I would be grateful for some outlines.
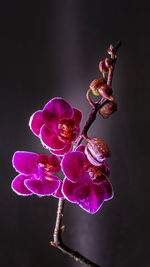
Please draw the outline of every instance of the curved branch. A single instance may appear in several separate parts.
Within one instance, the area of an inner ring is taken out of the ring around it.
[[[57,213],[56,222],[54,232],[54,241],[51,242],[51,245],[58,248],[59,249],[64,253],[65,253],[72,257],[77,261],[91,267],[101,267],[95,263],[94,263],[85,257],[77,251],[70,248],[63,243],[62,238],[62,231],[64,230],[64,226],[62,226],[62,222],[63,212],[65,200],[61,199],[59,199]],[[95,120],[98,111],[108,100],[104,98],[101,98],[97,103],[93,103],[89,96],[90,90],[92,89],[89,89],[87,93],[87,97],[90,104],[93,107],[88,119],[85,125],[81,134],[76,141],[73,148],[73,152],[76,149],[83,139],[84,137],[88,138],[87,133],[90,127]],[[110,86],[112,82],[113,74],[116,61],[117,58],[116,53],[117,49],[121,46],[121,42],[119,40],[114,48],[111,44],[110,48],[111,48],[109,52],[110,52],[111,56],[114,60],[114,62],[112,66],[109,70],[108,76],[107,79],[107,84]]]

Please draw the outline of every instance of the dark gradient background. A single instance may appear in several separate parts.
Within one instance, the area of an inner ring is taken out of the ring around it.
[[[109,120],[103,120],[99,116],[89,132],[90,137],[98,136],[105,139],[111,148],[112,157],[109,163],[111,167],[111,180],[115,193],[114,199],[105,203],[96,215],[90,215],[77,206],[66,202],[64,217],[64,222],[66,226],[64,237],[66,243],[79,250],[86,256],[105,267],[150,267],[150,153],[150,122],[149,118],[150,100],[150,14],[149,1],[102,1],[98,0],[28,1],[13,1],[8,0],[0,2],[0,65],[1,125],[0,164],[1,168],[0,199],[1,214],[0,221],[0,255],[1,267],[48,267],[52,266],[77,267],[81,265],[48,244],[52,238],[57,206],[57,199],[51,197],[39,198],[35,196],[24,198],[16,195],[10,188],[10,184],[16,173],[11,164],[12,155],[17,149],[39,153],[45,152],[38,139],[33,135],[28,126],[29,117],[32,113],[41,108],[53,97],[60,96],[65,98],[74,106],[83,110],[83,123],[88,117],[91,108],[86,101],[85,94],[90,82],[99,76],[98,62],[107,55],[106,50],[110,43],[115,44],[118,39],[122,40],[123,45],[119,52],[113,83],[114,94],[118,104],[118,111]]]

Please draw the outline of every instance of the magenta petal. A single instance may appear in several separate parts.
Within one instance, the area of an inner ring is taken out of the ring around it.
[[[41,130],[41,139],[42,143],[45,143],[43,144],[47,146],[47,147],[55,150],[64,148],[65,147],[65,143],[60,140],[54,131],[49,129],[46,125],[44,125]]]
[[[35,135],[39,136],[41,127],[42,127],[44,123],[41,116],[42,112],[40,109],[39,111],[35,112],[30,118],[29,124],[30,128],[33,132]]]
[[[76,151],[79,151],[84,153],[85,152],[85,146],[81,144],[81,145],[78,146],[77,148]],[[83,168],[86,169],[86,168],[88,165],[91,165],[91,163],[88,161],[87,157],[85,156],[85,160],[84,160],[84,167]],[[84,154],[85,155],[85,154]]]
[[[109,200],[109,199],[113,198],[114,194],[112,186],[108,179],[106,179],[103,183],[105,194],[105,198],[104,196],[105,200]]]
[[[101,164],[100,168],[103,174],[107,177],[111,176],[110,175],[110,169],[107,163],[104,161],[102,165]]]
[[[48,110],[43,110],[42,113],[42,118],[46,125],[51,126],[49,127],[54,127],[58,122],[57,114],[50,113]]]
[[[76,189],[79,184],[80,186],[80,182],[74,183],[73,183],[66,178],[63,180],[63,187],[62,189],[63,193],[65,196],[70,202],[75,202],[73,203],[77,202],[76,198],[75,197],[74,192]]]
[[[76,127],[74,140],[77,138],[80,132],[80,127]]]
[[[93,213],[97,212],[99,208],[100,208],[103,203],[104,199],[104,192],[103,187],[96,185],[91,182],[87,182],[89,183],[86,183],[76,189],[75,195],[77,202],[82,208],[88,212],[93,214]]]
[[[75,121],[75,125],[79,125],[82,119],[82,112],[79,110],[75,108],[73,108],[74,114],[73,118],[71,118]]]
[[[48,159],[47,155],[43,154],[40,154],[38,157],[38,163],[40,163],[44,164],[44,165],[49,163],[49,159]]]
[[[55,155],[59,155],[62,156],[69,152],[70,152],[71,148],[72,148],[72,144],[70,142],[69,144],[65,144],[65,147],[63,149],[57,150],[51,150],[50,148],[51,153]]]
[[[55,176],[52,176],[48,179],[50,180],[40,180],[34,179],[26,180],[25,183],[26,187],[32,192],[35,194],[39,195],[40,196],[48,196],[54,193],[58,188],[60,183],[60,179]]]
[[[44,110],[47,110],[53,115],[57,118],[60,119],[67,119],[72,118],[73,114],[73,110],[69,103],[65,100],[62,98],[54,98],[46,104],[44,108]]]
[[[60,179],[60,184],[58,188],[52,195],[55,197],[59,198],[64,199],[64,196],[62,192],[62,187],[63,183]]]
[[[13,161],[13,167],[19,172],[23,174],[27,174],[25,175],[31,174],[36,171],[37,167],[37,165],[38,155],[35,153],[20,151],[16,151],[13,157],[12,163]]]
[[[54,166],[49,170],[49,173],[53,174],[60,171],[61,170],[60,161],[61,163],[61,158],[57,156],[53,155],[50,155],[48,158],[49,164],[50,166]]]
[[[24,181],[28,179],[30,179],[30,177],[23,175],[18,175],[12,182],[11,186],[13,191],[19,195],[27,196],[32,195],[32,192],[28,190],[24,184]]]
[[[74,182],[78,182],[76,181],[80,180],[84,173],[83,167],[84,163],[85,156],[84,155],[82,152],[80,152],[74,151],[76,152],[71,152],[65,155],[62,161],[62,169],[66,177],[70,180]]]

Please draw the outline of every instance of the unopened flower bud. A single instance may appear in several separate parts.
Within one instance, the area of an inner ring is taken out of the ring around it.
[[[106,58],[105,61],[105,65],[108,69],[112,66],[113,62],[113,59],[109,58]]]
[[[99,91],[97,90],[101,88],[101,87],[105,82],[105,80],[101,78],[98,79],[96,79],[92,81],[90,85],[90,89],[92,90],[93,95],[98,96],[100,95]]]
[[[100,60],[99,67],[100,72],[105,73],[106,72],[107,74],[108,70],[108,69],[105,64],[105,60],[101,61]]]
[[[114,54],[114,49],[112,45],[111,44],[107,51],[109,55],[110,53],[110,56],[113,52]]]
[[[114,99],[114,97],[112,95],[112,88],[106,84],[103,84],[98,90],[99,94],[103,97],[109,100],[113,101]]]
[[[117,111],[117,105],[114,101],[111,101],[106,103],[100,108],[99,112],[100,114],[103,118],[108,118],[110,115],[116,111]]]
[[[87,146],[85,148],[85,153],[88,159],[93,165],[97,166],[101,166],[106,158],[110,157],[110,151],[108,147],[108,146],[105,141],[100,138],[94,138],[90,140],[89,139]]]

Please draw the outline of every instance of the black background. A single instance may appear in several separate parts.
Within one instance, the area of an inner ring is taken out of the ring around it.
[[[114,187],[115,195],[111,201],[105,202],[100,210],[94,215],[90,215],[76,205],[66,203],[64,215],[64,223],[66,227],[64,235],[65,242],[91,259],[104,267],[150,267],[150,198],[149,194],[150,190],[149,160],[150,152],[149,110],[150,106],[150,29],[150,14],[149,1],[102,1],[98,0],[28,1],[12,1],[8,0],[0,2],[0,61],[1,75],[0,79],[1,111],[1,124],[0,163],[1,169],[0,192],[1,199],[0,236],[0,259],[2,267],[47,267],[54,266],[76,267],[81,265],[48,244],[52,238],[57,206],[57,199],[51,197],[39,198],[35,196],[24,198],[16,195],[10,188],[10,184],[16,173],[11,164],[12,155],[17,150],[31,151],[38,153],[45,152],[38,139],[33,135],[28,126],[28,121],[31,114],[45,105],[52,98],[58,96],[64,97],[74,106],[83,110],[83,116],[82,127],[90,112],[90,107],[86,100],[85,94],[90,82],[99,76],[98,64],[100,60],[107,56],[106,51],[110,43],[115,44],[119,38],[124,45],[120,48],[113,81],[113,88],[119,110],[109,120],[103,120],[99,116],[89,132],[89,137],[103,137],[111,148],[112,156],[109,162],[111,169],[111,181]]]

